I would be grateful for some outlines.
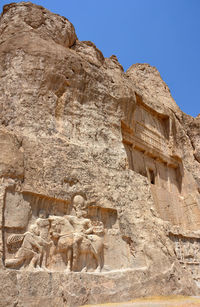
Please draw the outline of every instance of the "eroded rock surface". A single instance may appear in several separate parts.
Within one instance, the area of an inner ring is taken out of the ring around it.
[[[200,278],[200,164],[199,117],[193,118],[183,113],[173,99],[167,86],[156,69],[147,64],[135,64],[125,72],[115,56],[106,59],[92,42],[78,40],[73,26],[66,18],[53,14],[42,7],[28,2],[5,5],[0,21],[0,142],[1,146],[0,159],[0,232],[0,246],[1,260],[0,265],[1,285],[0,306],[78,306],[89,303],[124,301],[137,297],[157,295],[197,295]]]

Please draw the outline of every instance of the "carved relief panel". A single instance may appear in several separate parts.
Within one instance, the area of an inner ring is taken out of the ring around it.
[[[123,139],[125,143],[131,143],[135,146],[136,145],[140,150],[151,151],[155,151],[153,155],[158,156],[159,153],[161,153],[165,156],[169,156],[170,154],[168,146],[169,141],[170,137],[169,138],[170,130],[170,121],[169,117],[162,116],[153,110],[142,103],[137,103],[133,111],[131,120],[128,118],[124,118],[122,125],[122,129]]]
[[[165,121],[154,114],[150,112],[150,110],[145,109],[145,107],[141,105],[137,104],[136,109],[134,113],[135,135],[136,139],[138,139],[138,141],[143,143],[149,147],[156,150],[160,152],[160,151],[164,153],[166,152],[166,142],[169,137],[167,134],[167,131],[165,125]]]
[[[171,233],[170,237],[174,244],[174,250],[178,260],[183,266],[183,267],[188,269],[191,273],[195,281],[200,282],[200,238],[196,238],[186,237],[179,235],[172,235]]]
[[[4,210],[3,223],[3,258],[5,267],[10,269],[25,270],[68,271],[104,271],[129,267],[131,266],[131,252],[127,243],[121,236],[118,223],[117,212],[115,209],[103,208],[96,206],[88,206],[88,202],[80,195],[76,195],[72,200],[66,201],[50,198],[40,195],[29,193],[21,193],[8,191],[6,195],[6,202]],[[127,255],[121,255],[121,249],[127,250]],[[112,260],[117,257],[116,261]]]

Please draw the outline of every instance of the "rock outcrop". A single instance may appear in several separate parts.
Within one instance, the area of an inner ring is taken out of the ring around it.
[[[154,295],[197,295],[200,278],[200,136],[200,117],[194,118],[185,114],[179,109],[156,68],[146,64],[135,64],[125,72],[115,56],[106,59],[92,42],[78,40],[73,26],[67,19],[29,2],[6,4],[0,19],[0,172],[1,181],[0,186],[0,268],[0,306],[79,306],[83,304],[120,301],[138,297]]]

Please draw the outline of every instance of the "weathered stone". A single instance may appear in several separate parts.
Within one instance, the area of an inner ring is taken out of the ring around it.
[[[0,144],[1,148],[0,153],[0,175],[1,177],[10,178],[23,178],[23,174],[24,170],[23,165],[23,148],[22,148],[20,140],[18,140],[14,133],[9,132],[5,129],[1,129],[0,132]]]
[[[88,303],[123,301],[138,297],[154,295],[195,295],[199,293],[200,271],[200,231],[200,164],[199,117],[193,118],[184,114],[175,103],[167,86],[156,69],[147,64],[134,64],[125,74],[115,55],[106,59],[92,42],[79,42],[72,25],[68,20],[31,3],[22,2],[6,5],[0,18],[0,142],[1,146],[0,161],[0,249],[1,257],[0,270],[3,293],[0,297],[0,306],[78,306]]]

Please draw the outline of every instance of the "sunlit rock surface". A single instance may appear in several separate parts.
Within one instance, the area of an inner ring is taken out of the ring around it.
[[[200,278],[200,195],[200,117],[194,118],[185,114],[179,109],[156,68],[146,64],[135,64],[125,72],[115,56],[106,59],[92,42],[78,40],[73,26],[66,18],[53,14],[42,7],[27,2],[5,5],[0,21],[0,179],[0,251],[1,255],[0,270],[0,306],[71,306],[128,300],[138,297],[157,295],[198,295]]]

